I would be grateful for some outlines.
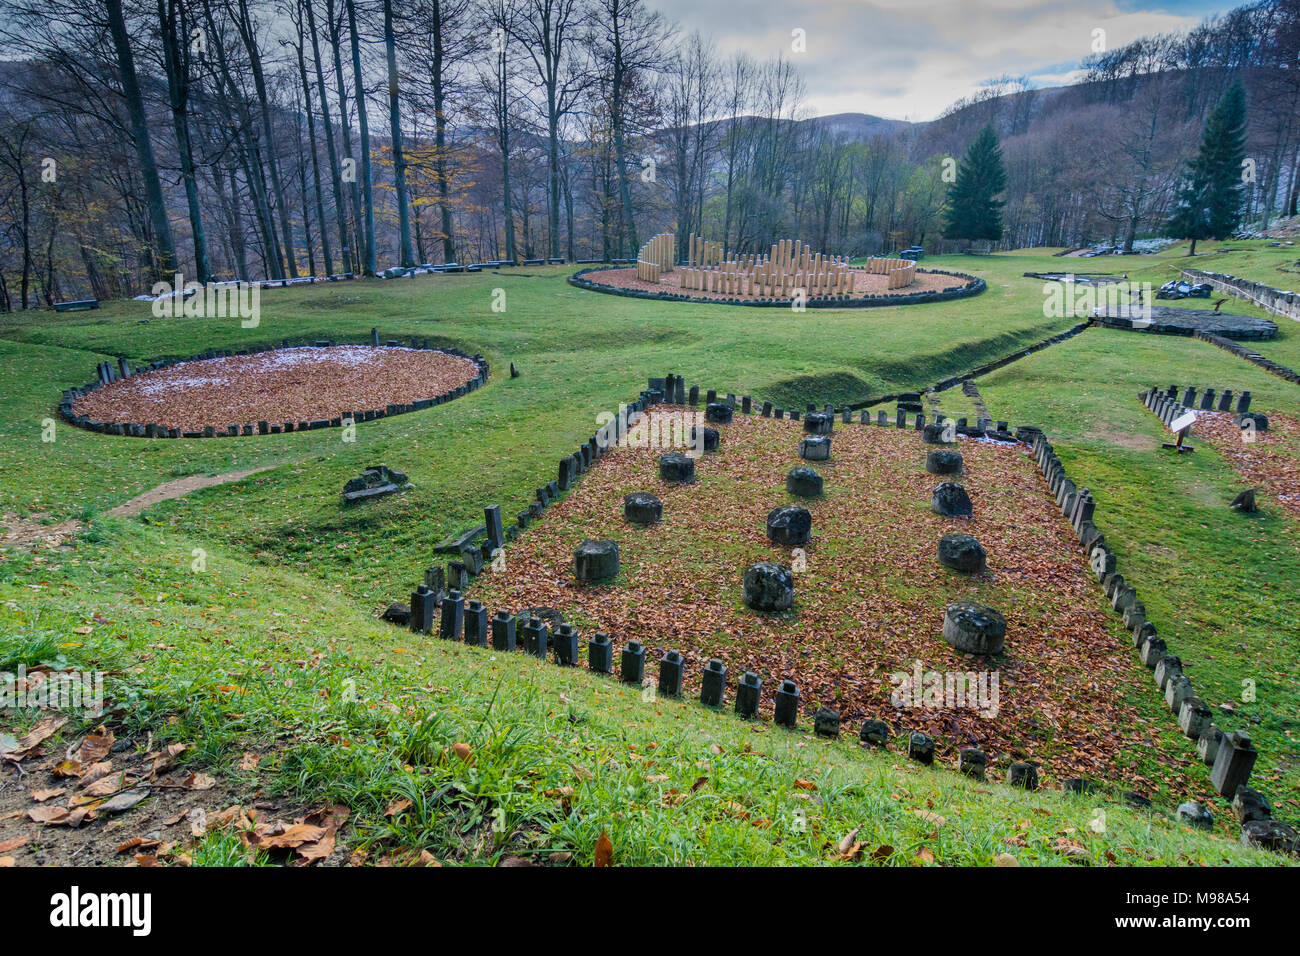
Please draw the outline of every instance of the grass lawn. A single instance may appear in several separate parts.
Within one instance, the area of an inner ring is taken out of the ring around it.
[[[337,799],[352,807],[346,851],[432,853],[437,859],[590,858],[602,830],[612,837],[616,862],[830,862],[834,844],[857,826],[867,862],[921,861],[984,863],[1006,851],[1026,862],[1064,862],[1082,853],[1095,862],[1279,861],[1235,846],[1226,803],[1217,801],[1218,836],[1196,834],[1168,818],[1176,801],[1208,794],[1207,776],[1144,678],[1113,689],[1145,731],[1119,784],[1145,780],[1159,811],[1140,814],[1106,798],[1022,793],[859,750],[854,741],[827,742],[762,723],[750,726],[692,703],[654,702],[597,676],[417,637],[376,622],[372,612],[409,592],[442,537],[481,521],[485,503],[515,515],[553,475],[556,461],[597,429],[596,414],[636,395],[648,376],[676,372],[700,384],[796,408],[806,401],[847,402],[924,386],[1067,329],[1076,320],[1044,317],[1042,283],[1021,276],[1071,262],[1029,253],[928,259],[922,265],[978,274],[989,282],[984,295],[948,304],[807,314],[625,299],[574,289],[562,267],[266,291],[259,327],[243,330],[237,320],[151,319],[148,303],[113,303],[94,313],[7,315],[0,322],[0,512],[32,522],[78,522],[73,548],[0,552],[0,648],[9,667],[57,656],[109,671],[121,737],[187,742],[180,766],[205,768],[227,787],[278,792],[304,808]],[[1187,340],[1094,329],[978,381],[992,416],[1045,426],[1075,479],[1095,491],[1099,523],[1157,624],[1209,703],[1234,702],[1221,727],[1250,727],[1262,754],[1255,776],[1285,818],[1298,807],[1296,628],[1289,605],[1300,571],[1295,520],[1269,505],[1253,520],[1225,510],[1241,478],[1209,445],[1180,460],[1157,454],[1160,425],[1134,398],[1141,386],[1175,383],[1252,388],[1259,411],[1298,414],[1296,388],[1212,346]],[[364,339],[375,325],[383,338],[414,335],[486,355],[494,370],[488,386],[444,406],[359,426],[353,443],[334,430],[226,440],[148,441],[97,435],[57,423],[54,442],[41,440],[62,389],[90,380],[96,362],[118,355],[141,360],[306,338]],[[168,479],[265,467],[271,470],[151,507],[138,519],[107,518],[103,512]],[[381,462],[408,472],[415,488],[354,511],[340,507],[338,489],[364,466]],[[1078,267],[1164,281],[1177,273],[1176,255],[1083,261]],[[1300,332],[1289,324],[1260,352],[1300,366]],[[194,853],[197,861],[230,859],[215,832]],[[939,396],[948,414],[970,414],[956,388]],[[1258,688],[1253,704],[1239,701],[1244,678]],[[38,715],[18,714],[11,731],[20,735]],[[256,770],[238,770],[245,751],[259,755]],[[447,750],[455,742],[471,746],[469,761]],[[43,841],[69,838],[50,827]]]

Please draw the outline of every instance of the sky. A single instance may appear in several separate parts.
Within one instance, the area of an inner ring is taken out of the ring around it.
[[[799,65],[806,82],[806,105],[816,115],[855,112],[922,122],[936,117],[952,102],[977,90],[982,81],[1004,75],[1027,76],[1034,87],[1068,84],[1098,41],[1113,49],[1143,35],[1187,30],[1211,14],[1223,13],[1244,2],[1154,2],[1150,0],[653,0],[649,5],[676,22],[685,34],[695,30],[713,38],[723,59],[742,49],[761,61],[783,54]],[[805,51],[796,52],[794,30],[804,30]]]

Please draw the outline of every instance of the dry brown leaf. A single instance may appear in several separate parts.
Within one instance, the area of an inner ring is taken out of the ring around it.
[[[81,768],[81,772],[77,775],[82,783],[83,787],[98,780],[112,772],[112,762],[110,760],[98,762],[90,766]]]
[[[146,838],[140,836],[136,836],[119,845],[116,850],[116,854],[122,854],[133,850],[150,851],[156,849],[161,845],[160,841]]]
[[[242,756],[237,768],[241,771],[253,771],[259,768],[261,757],[257,753],[251,752],[245,752]]]
[[[120,793],[103,803],[97,808],[107,813],[120,813],[132,809],[149,796],[150,792],[147,788],[140,788]]]
[[[602,830],[598,838],[595,849],[593,860],[593,866],[598,867],[607,867],[612,866],[613,850],[612,844],[607,832]]]
[[[24,835],[0,842],[0,853],[7,853],[17,849],[27,844],[30,839],[30,835]]]
[[[51,789],[41,789],[33,791],[31,795],[34,802],[43,802],[61,796],[66,793],[66,788],[60,787]]]
[[[100,804],[96,802],[80,806],[70,812],[66,821],[66,825],[72,829],[77,829],[88,819],[92,820],[96,818],[95,814],[95,810]]]
[[[31,752],[45,740],[49,738],[67,723],[67,717],[57,716],[44,719],[37,723],[24,737],[17,741],[16,746],[10,751],[3,754],[6,758],[18,760],[29,756]]]
[[[57,806],[43,806],[30,809],[27,813],[28,818],[33,822],[48,825],[61,825],[67,823],[69,812],[66,808]]]
[[[260,846],[270,849],[297,848],[303,844],[318,841],[326,832],[324,827],[302,824],[295,824],[287,827],[281,832],[261,834],[262,827],[257,828],[260,838],[258,842]]]
[[[101,726],[94,733],[83,738],[76,752],[76,759],[83,765],[91,765],[103,760],[110,753],[115,741],[115,736],[111,730]]]
[[[215,778],[207,774],[195,771],[191,773],[185,780],[182,785],[185,789],[195,791],[204,791],[212,788],[217,784]]]
[[[122,789],[125,784],[125,771],[120,773],[103,777],[90,785],[85,787],[83,791],[85,795],[92,797],[108,797]]]

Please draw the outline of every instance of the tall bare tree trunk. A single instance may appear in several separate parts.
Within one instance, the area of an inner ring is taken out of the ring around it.
[[[318,152],[316,144],[316,132],[310,85],[306,69],[304,53],[305,40],[302,30],[302,20],[300,16],[297,49],[300,78],[304,96],[308,125],[308,143],[313,175],[317,213],[322,249],[324,275],[333,275],[333,256],[326,222]]]
[[[177,0],[158,0],[157,7],[159,16],[164,66],[167,80],[169,104],[172,115],[193,238],[195,264],[198,281],[206,284],[211,277],[204,225],[200,206],[192,143],[189,127],[190,48],[187,40],[190,34],[187,15]]]
[[[341,142],[344,158],[352,163],[347,189],[352,215],[349,230],[350,244],[355,251],[354,266],[359,270],[364,244],[360,234],[362,219],[360,191],[357,174],[357,160],[352,151],[350,125],[348,118],[348,99],[346,77],[343,70],[341,49],[343,41],[342,8],[336,13],[335,0],[327,0],[327,12],[329,19],[329,30],[328,34],[333,55],[340,121]]]
[[[135,151],[145,189],[152,231],[157,253],[154,264],[157,275],[170,275],[176,271],[176,257],[174,243],[164,201],[145,111],[123,13],[122,0],[106,0],[109,24],[121,78]]]
[[[364,212],[364,226],[362,230],[364,241],[364,274],[374,275],[377,270],[377,255],[375,243],[374,213],[369,131],[354,0],[345,0],[348,14],[352,61],[360,136],[362,193]]]
[[[346,223],[346,216],[337,154],[335,149],[332,124],[313,8],[313,0],[304,0],[312,46],[328,159],[330,167],[337,226],[341,245],[342,268],[344,272],[352,272],[350,248]]]
[[[444,44],[442,10],[440,0],[432,0],[432,51],[431,76],[433,87],[435,131],[435,173],[438,187],[444,262],[454,261],[456,256],[453,234],[453,225],[450,201],[446,151],[446,128],[444,68]]]
[[[270,173],[274,204],[278,212],[284,259],[289,277],[298,276],[292,231],[288,216],[288,210],[279,170],[270,107],[257,37],[248,8],[247,0],[239,0],[239,28],[249,55],[250,66],[259,103],[265,147],[265,159]],[[277,247],[277,256],[281,253]]]
[[[387,59],[390,121],[394,170],[394,184],[398,209],[400,244],[400,262],[403,267],[415,266],[411,237],[410,210],[408,200],[402,142],[398,75],[392,9],[392,0],[384,0],[384,39]]]

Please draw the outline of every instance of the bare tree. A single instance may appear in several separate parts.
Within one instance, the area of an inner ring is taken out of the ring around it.
[[[116,53],[121,82],[140,174],[143,178],[157,253],[156,270],[159,275],[174,273],[176,266],[176,254],[142,96],[123,12],[122,0],[105,0],[109,27]]]
[[[548,232],[549,256],[559,256],[559,220],[561,199],[560,140],[561,125],[590,80],[589,68],[582,60],[581,52],[574,49],[580,32],[589,15],[582,0],[524,0],[522,14],[515,22],[514,35],[524,46],[534,65],[538,90],[542,99],[541,112],[547,129],[548,191]]]

